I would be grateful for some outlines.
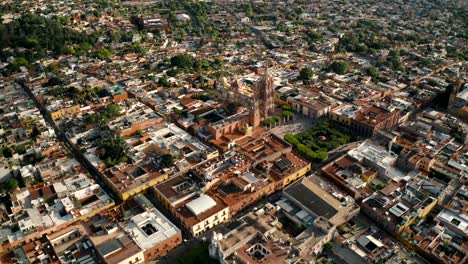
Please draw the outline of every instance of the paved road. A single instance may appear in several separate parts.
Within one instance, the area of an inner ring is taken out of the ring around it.
[[[271,49],[276,47],[275,46],[270,39],[269,39],[267,34],[261,30],[260,30],[249,23],[241,22],[239,22],[243,25],[249,28],[262,42],[267,49]],[[223,10],[229,13],[233,16],[240,21],[241,19],[236,12],[234,12],[231,8],[224,5],[220,5],[225,9]]]

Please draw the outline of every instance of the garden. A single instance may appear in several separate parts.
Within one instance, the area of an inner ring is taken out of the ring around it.
[[[302,156],[311,161],[324,161],[328,159],[328,152],[340,146],[348,143],[352,141],[352,138],[327,121],[321,121],[318,125],[303,132],[294,135],[290,133],[286,134],[284,138],[287,142],[293,145]]]

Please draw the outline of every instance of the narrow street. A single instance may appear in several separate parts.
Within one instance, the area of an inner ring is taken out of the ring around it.
[[[433,75],[443,71],[450,67],[457,65],[461,65],[463,63],[459,62],[453,62],[455,63],[451,63],[444,65],[443,65],[434,70],[430,73],[426,75],[420,77],[414,80],[409,84],[411,85],[418,85],[421,81],[430,77],[433,76]]]
[[[34,96],[29,88],[21,80],[17,83],[24,89],[36,106],[40,111],[42,115],[45,120],[54,130],[58,140],[63,144],[86,170],[89,174],[95,181],[115,202],[115,204],[121,203],[121,200],[107,184],[103,180],[100,172],[86,159],[77,146],[74,145],[57,126],[50,116],[45,108]]]
[[[266,34],[262,31],[258,29],[249,23],[241,22],[242,25],[249,28],[252,32],[253,33],[257,36],[267,49],[271,49],[275,47],[274,46],[272,42],[268,38]],[[237,14],[225,6],[223,5],[221,5],[224,9],[227,12],[237,18],[235,19],[241,20],[237,15]]]

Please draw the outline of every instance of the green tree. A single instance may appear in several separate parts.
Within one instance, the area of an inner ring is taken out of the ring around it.
[[[25,67],[29,65],[29,63],[27,59],[23,57],[19,57],[14,60],[9,67],[14,71],[18,71],[20,67]]]
[[[288,120],[294,116],[294,113],[291,111],[285,110],[284,109],[282,113],[283,117],[284,117]]]
[[[68,54],[75,55],[77,53],[74,47],[68,47],[67,52]]]
[[[400,50],[396,49],[398,50],[391,50],[388,55],[390,58],[398,58],[400,55]]]
[[[281,105],[281,109],[284,111],[293,111],[293,109],[290,105],[286,104],[282,104],[284,105]]]
[[[168,154],[163,154],[161,157],[161,164],[166,168],[172,167],[174,164],[174,157],[172,155]]]
[[[52,77],[42,86],[47,87],[51,86],[62,85],[63,83],[63,82],[60,78],[56,77]]]
[[[13,156],[13,152],[11,148],[7,147],[2,149],[2,153],[5,158],[11,158]]]
[[[371,67],[367,69],[367,72],[370,77],[374,80],[380,79],[379,78],[380,76],[378,71],[377,68],[373,67]]]
[[[98,51],[97,56],[98,58],[102,60],[105,60],[111,57],[112,55],[112,54],[109,50],[105,48],[102,48]]]
[[[120,113],[121,109],[119,105],[115,104],[110,104],[106,107],[105,112],[106,116],[110,117],[114,117],[120,115]]]
[[[111,104],[107,106],[106,106],[102,112],[100,113],[92,114],[88,114],[84,117],[84,121],[89,124],[93,124],[102,127],[106,125],[109,121],[115,117],[120,115],[121,109],[119,105],[115,104]]]
[[[24,144],[19,144],[15,146],[15,149],[16,153],[21,154],[19,155],[24,154],[26,153],[26,149]]]
[[[118,135],[112,136],[114,137],[106,138],[102,139],[97,142],[98,150],[98,155],[103,162],[109,167],[114,166],[122,162],[126,162],[128,160],[127,153],[129,149],[128,145],[124,139]]]
[[[402,71],[402,72],[406,70],[404,66],[401,64],[400,57],[400,50],[396,49],[397,50],[391,50],[388,55],[387,60],[387,64],[391,64],[390,65],[393,69],[398,71]]]
[[[133,43],[130,47],[130,51],[134,52],[135,53],[141,54],[145,52],[145,48],[143,46],[140,42],[135,42],[137,43]]]
[[[301,143],[300,142],[293,134],[289,133],[287,133],[284,137],[284,138],[286,141],[294,146],[296,146]]]
[[[316,153],[317,157],[316,158],[321,161],[324,161],[328,159],[328,152],[326,151],[317,151]]]
[[[17,188],[18,188],[18,181],[16,179],[12,178],[7,181],[1,184],[1,188],[4,193],[9,193],[13,191]]]
[[[96,43],[98,37],[98,33],[84,33],[72,30],[67,24],[69,19],[57,16],[48,17],[40,16],[35,14],[27,13],[5,26],[0,26],[0,34],[1,38],[0,45],[0,50],[10,47],[19,48],[25,48],[25,51],[15,51],[16,55],[6,52],[0,52],[0,59],[4,60],[11,56],[19,56],[24,57],[25,61],[20,61],[12,64],[11,68],[26,66],[26,61],[31,62],[46,57],[48,52],[52,52],[54,55],[67,53],[69,47],[73,47],[78,46],[82,43],[87,42],[92,45]]]
[[[263,124],[264,126],[268,126],[268,127],[274,124],[276,122],[271,118],[265,118],[267,119],[263,120]]]
[[[176,77],[178,75],[178,71],[177,70],[172,68],[172,69],[167,70],[166,74],[171,77]]]
[[[254,14],[253,9],[251,3],[247,3],[249,4],[246,4],[245,8],[245,12],[248,17],[252,17]]]
[[[334,61],[329,67],[329,69],[337,74],[338,74],[342,75],[347,73],[349,69],[350,66],[348,62],[344,61]]]
[[[25,42],[25,46],[28,48],[33,48],[39,46],[39,42],[38,39],[30,37],[28,38],[26,38]]]
[[[78,54],[82,55],[86,54],[92,50],[93,48],[93,47],[90,43],[84,42],[79,45],[77,50]]]
[[[314,30],[309,30],[306,32],[306,36],[304,38],[308,43],[309,45],[320,42],[323,40],[323,36],[318,32]]]
[[[187,54],[182,54],[184,55],[178,55],[171,58],[171,65],[179,68],[186,69],[192,68],[194,65],[194,58],[191,56]]]
[[[160,79],[159,77],[158,84],[159,85],[166,88],[170,87],[170,84],[166,75],[163,75]]]
[[[289,133],[284,136],[285,140],[296,148],[300,154],[310,161],[324,161],[328,159],[328,151],[337,147],[350,141],[350,137],[339,131],[327,122],[320,122],[317,126],[295,135]]]
[[[28,60],[23,57],[18,57],[15,61],[14,63],[18,66],[25,66],[29,65],[29,64]]]
[[[313,73],[312,69],[308,67],[305,67],[300,70],[299,78],[304,81],[309,81],[313,75]]]

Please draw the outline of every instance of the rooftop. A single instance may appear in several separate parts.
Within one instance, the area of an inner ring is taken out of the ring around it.
[[[220,199],[214,196],[207,196],[211,199],[205,198],[201,198],[203,199],[210,200],[209,204],[213,205],[212,200],[217,204],[208,208],[205,206],[200,206],[200,209],[196,206],[192,206],[194,204],[190,204],[191,201],[196,201],[199,197],[194,198],[186,203],[181,204],[176,207],[177,214],[182,218],[184,218],[184,222],[191,226],[195,225],[201,222],[215,214],[219,212],[228,208],[228,206]],[[187,205],[187,203],[191,205],[192,209]],[[206,196],[206,194],[202,194],[201,196]],[[194,211],[198,213],[199,214],[195,214]]]
[[[287,200],[305,210],[294,210],[296,216],[307,222],[318,217],[322,217],[335,225],[339,225],[347,221],[347,218],[351,215],[358,212],[359,209],[353,200],[347,203],[338,201],[334,196],[323,189],[313,181],[313,177],[305,177],[284,189],[283,193]],[[287,203],[282,203],[289,207]]]
[[[322,167],[322,171],[326,174],[332,177],[337,177],[341,179],[354,188],[360,188],[364,186],[364,181],[360,178],[363,176],[371,176],[377,173],[377,171],[365,165],[353,158],[347,155],[346,155],[337,159]]]
[[[159,184],[154,187],[156,191],[162,195],[165,199],[169,200],[172,204],[174,206],[195,195],[197,190],[194,182],[190,178],[183,175],[179,175]]]
[[[246,113],[237,113],[235,114],[220,120],[210,124],[210,126],[214,128],[214,129],[218,129],[223,127],[227,125],[247,118],[248,116],[248,112],[244,112]]]
[[[207,195],[201,195],[201,196],[193,200],[186,204],[187,208],[191,210],[195,215],[199,215],[202,213],[207,211],[212,208],[216,206],[216,202],[210,197]]]
[[[260,214],[249,213],[249,214],[236,221],[236,225],[223,227],[219,230],[223,235],[223,240],[220,241],[220,244],[223,250],[227,250],[233,247],[239,246],[238,242],[239,243],[247,237],[250,236],[256,232],[259,232],[263,234],[268,233],[275,227],[276,218],[271,215],[266,213]]]
[[[154,208],[152,208],[142,213],[134,216],[124,225],[125,229],[131,236],[138,245],[145,250],[147,250],[161,243],[175,235],[181,231],[160,212]]]
[[[248,137],[238,142],[238,145],[242,145],[238,151],[246,155],[252,160],[256,162],[260,162],[272,156],[276,153],[280,153],[284,151],[290,150],[290,145],[281,139],[277,136],[273,134],[269,134],[263,137],[257,138],[252,138]]]
[[[115,166],[105,171],[105,175],[120,192],[123,193],[145,184],[160,177],[166,177],[166,173],[155,170],[155,166],[151,166],[151,163],[146,166],[129,165],[123,164],[121,165]]]
[[[345,116],[349,118],[354,118],[359,110],[361,109],[361,107],[356,105],[347,104],[342,106],[341,106],[338,108],[333,110],[333,112],[339,115]]]
[[[459,215],[454,213],[449,210],[445,209],[443,209],[437,216],[438,219],[442,220],[444,225],[454,226],[453,227],[459,230],[467,236],[468,236],[468,218],[466,214],[463,214]]]
[[[321,189],[313,183],[305,178],[302,179],[302,180],[295,183],[285,189],[284,192],[288,197],[292,198],[297,202],[306,207],[309,211],[318,216],[321,216],[327,219],[332,218],[338,211],[340,203],[336,200],[329,194],[324,191],[320,191]]]
[[[385,121],[387,119],[392,115],[392,112],[384,108],[378,107],[373,105],[362,109],[355,114],[354,119],[359,122],[366,124],[370,126],[374,126],[380,123]]]
[[[289,152],[278,157],[268,162],[268,163],[272,165],[269,171],[269,175],[275,180],[280,180],[310,165],[310,163],[301,158],[295,154],[291,152]],[[260,164],[261,166],[266,165],[264,164]]]
[[[348,154],[352,157],[361,162],[365,159],[369,160],[381,166],[388,167],[392,165],[396,161],[397,155],[388,151],[388,150],[369,141],[365,141],[357,147],[349,151]]]

